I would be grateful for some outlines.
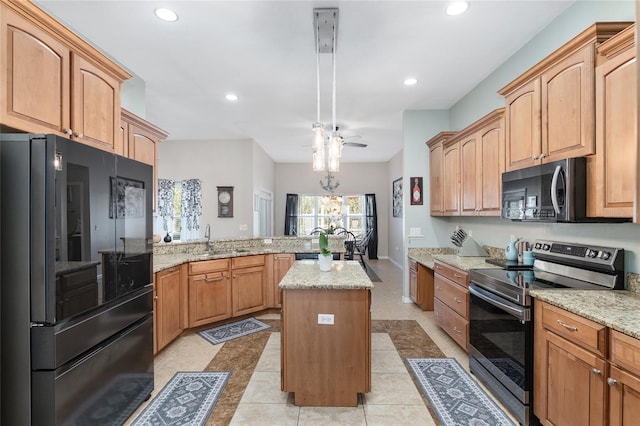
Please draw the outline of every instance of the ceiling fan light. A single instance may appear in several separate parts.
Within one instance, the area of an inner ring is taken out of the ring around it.
[[[339,162],[339,158],[337,154],[330,151],[329,153],[328,166],[328,171],[331,172],[339,172],[339,167],[340,163]]]
[[[324,171],[325,169],[325,154],[324,147],[323,145],[320,149],[316,150],[313,151],[313,155],[312,166],[313,171]]]
[[[314,152],[319,150],[324,149],[324,132],[323,125],[318,122],[312,124],[312,147]]]
[[[408,78],[404,80],[404,85],[410,86],[413,85],[417,84],[417,79],[415,78]]]

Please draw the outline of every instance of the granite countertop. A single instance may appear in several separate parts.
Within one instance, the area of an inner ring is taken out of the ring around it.
[[[343,290],[372,289],[374,286],[358,261],[333,261],[331,271],[325,272],[319,270],[319,266],[317,261],[309,260],[301,260],[295,262],[280,282],[279,287],[283,289],[318,289]]]
[[[640,295],[626,290],[587,290],[565,289],[551,289],[547,290],[530,290],[530,296],[581,316],[630,336],[640,339]]]
[[[57,261],[55,265],[56,276],[68,273],[82,270],[90,268],[100,264],[100,261]]]
[[[234,249],[219,251],[214,251],[210,253],[185,253],[163,254],[154,254],[153,259],[153,272],[155,273],[185,263],[199,261],[211,260],[265,254],[280,254],[284,253],[293,254],[292,249],[278,249],[253,248],[249,249]],[[296,250],[295,253],[319,253],[319,250]]]
[[[475,257],[477,256],[467,257],[459,256],[455,254],[435,253],[419,252],[415,252],[408,255],[409,258],[431,269],[434,269],[434,260],[437,260],[465,271],[472,269],[497,268],[497,266],[485,262],[486,257]]]

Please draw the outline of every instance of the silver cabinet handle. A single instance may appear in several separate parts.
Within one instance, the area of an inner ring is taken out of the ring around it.
[[[613,379],[614,378],[609,377],[607,380],[608,385],[611,386],[615,386],[617,384],[617,380]]]
[[[597,369],[598,368],[593,368],[592,371],[593,374],[596,375],[596,376],[601,374],[601,370]]]
[[[435,288],[439,291],[442,291],[442,288],[438,286]]]
[[[538,155],[534,155],[532,158],[533,161],[538,160],[540,157]]]
[[[546,156],[547,155],[543,153],[541,154],[540,154],[539,158],[542,159],[544,159]]]
[[[454,272],[454,277],[457,278],[462,278],[462,275],[456,274]]]
[[[65,133],[67,135],[72,135],[73,133],[72,129],[68,128],[64,129],[63,128],[63,133]]]
[[[439,312],[436,312],[436,316],[440,318],[443,317],[443,314]]]
[[[461,331],[459,329],[458,330],[456,326],[454,326],[453,331],[459,334],[461,334]]]
[[[456,297],[454,297],[455,302],[460,303],[462,303],[462,300]]]
[[[78,138],[82,138],[85,136],[81,133],[79,132],[75,132],[74,131],[73,136]]]
[[[578,331],[578,328],[574,326],[569,326],[571,325],[566,324],[560,320],[557,320],[557,323],[561,326],[571,331]]]
[[[222,276],[215,278],[205,278],[204,282],[212,282],[219,281],[225,278]]]
[[[154,300],[158,300],[159,298],[159,296],[155,295],[154,298]]]

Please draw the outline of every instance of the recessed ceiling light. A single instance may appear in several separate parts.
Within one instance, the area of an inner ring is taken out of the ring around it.
[[[225,96],[225,98],[229,101],[236,101],[238,100],[238,96],[236,94],[230,93]]]
[[[408,86],[415,85],[417,83],[417,79],[413,78],[408,78],[404,80],[404,84]]]
[[[455,16],[463,13],[468,9],[469,5],[470,4],[466,1],[457,1],[450,3],[446,10],[446,13],[451,16]]]
[[[155,12],[156,16],[161,19],[165,21],[172,22],[177,21],[178,17],[176,13],[169,9],[163,8],[159,8],[155,10]]]

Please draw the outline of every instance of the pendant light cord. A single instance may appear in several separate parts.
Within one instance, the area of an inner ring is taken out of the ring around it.
[[[319,30],[319,19],[316,19],[317,24],[316,25],[316,63],[317,97],[317,123],[320,123],[320,72],[319,49],[320,49],[319,42],[320,44],[319,37],[320,39]]]
[[[332,135],[336,130],[336,62],[335,58],[336,54],[336,15],[334,11],[333,28],[333,35],[332,62],[333,69],[332,84]]]

